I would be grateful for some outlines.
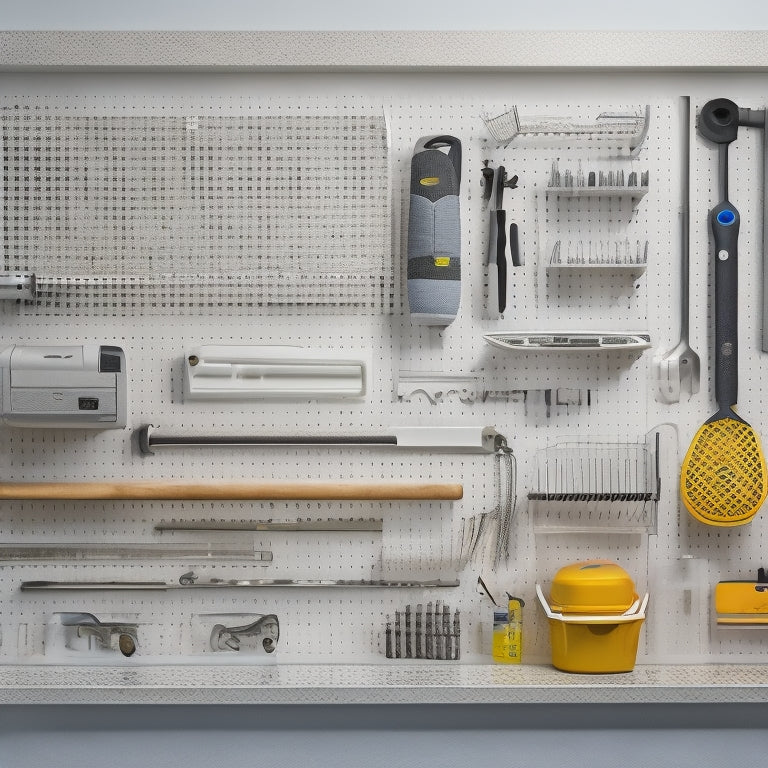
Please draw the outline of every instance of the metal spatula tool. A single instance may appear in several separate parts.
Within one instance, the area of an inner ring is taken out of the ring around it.
[[[690,97],[686,96],[681,99],[683,138],[682,142],[681,245],[681,325],[680,340],[676,346],[656,361],[658,398],[661,402],[670,403],[679,402],[683,394],[691,396],[700,390],[700,357],[691,347],[689,341],[689,298],[690,242],[689,178],[690,168]]]

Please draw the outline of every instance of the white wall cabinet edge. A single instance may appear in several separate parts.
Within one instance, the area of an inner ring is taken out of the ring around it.
[[[313,69],[332,71],[397,71],[572,70],[731,71],[762,71],[768,69],[768,31],[300,31],[52,31],[0,30],[0,71],[193,69],[221,71],[243,70],[266,71]]]

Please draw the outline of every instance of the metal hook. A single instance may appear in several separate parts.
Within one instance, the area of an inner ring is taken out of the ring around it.
[[[279,639],[279,620],[275,614],[260,615],[254,622],[243,626],[227,627],[222,624],[217,624],[213,627],[210,638],[211,648],[215,651],[224,651],[229,650],[237,652],[241,650],[241,638],[252,637],[263,635],[261,642],[262,647],[267,654],[272,653],[276,650],[276,646]]]
[[[129,657],[135,653],[137,645],[137,626],[133,624],[125,624],[114,622],[100,622],[97,617],[89,613],[80,613],[67,615],[62,621],[63,626],[77,627],[77,637],[92,636],[103,648],[114,649],[113,640],[117,637],[117,647],[124,656]]]

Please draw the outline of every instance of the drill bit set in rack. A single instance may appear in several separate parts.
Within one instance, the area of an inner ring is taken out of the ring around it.
[[[387,615],[385,637],[385,654],[387,658],[409,658],[432,660],[458,660],[460,656],[460,613],[458,609],[452,612],[449,606],[440,600],[433,603],[428,601],[425,612],[422,604],[417,604],[415,612],[410,604],[406,606],[404,611],[395,611],[394,624]]]

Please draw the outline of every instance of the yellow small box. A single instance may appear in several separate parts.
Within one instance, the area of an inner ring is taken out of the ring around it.
[[[721,625],[739,627],[765,627],[768,623],[768,583],[751,581],[720,581],[715,588],[715,598],[716,624]]]
[[[563,671],[581,673],[614,673],[631,671],[635,665],[640,631],[645,618],[648,594],[641,601],[635,592],[634,584],[626,572],[617,565],[608,561],[588,561],[563,568],[556,575],[552,585],[552,606],[545,598],[540,586],[536,585],[537,595],[549,621],[553,666]]]
[[[768,617],[768,584],[751,581],[722,581],[717,583],[715,590],[715,609],[718,614],[764,614]]]

